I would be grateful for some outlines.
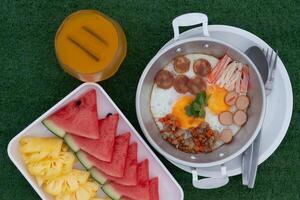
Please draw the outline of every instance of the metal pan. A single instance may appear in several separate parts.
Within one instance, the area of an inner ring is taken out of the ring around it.
[[[136,110],[139,123],[144,134],[152,146],[161,154],[168,159],[185,166],[194,167],[207,167],[221,165],[238,156],[248,148],[258,134],[261,128],[265,113],[266,105],[266,101],[264,85],[257,69],[250,59],[242,52],[230,45],[222,41],[209,37],[209,33],[207,28],[208,22],[207,16],[201,13],[189,13],[178,17],[173,20],[174,40],[172,44],[164,46],[152,59],[145,68],[140,78],[136,95]],[[176,149],[162,138],[152,116],[150,108],[150,97],[156,73],[166,64],[178,55],[190,54],[192,53],[201,53],[211,55],[216,57],[220,57],[227,53],[232,58],[248,65],[250,73],[250,82],[248,90],[248,95],[251,101],[251,105],[247,111],[248,119],[247,123],[243,126],[232,142],[228,145],[224,145],[210,153],[189,154]],[[203,36],[180,39],[179,26],[192,26],[202,23],[203,31]]]

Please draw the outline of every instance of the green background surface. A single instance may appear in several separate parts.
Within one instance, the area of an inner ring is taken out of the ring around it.
[[[119,22],[125,30],[128,42],[128,53],[126,59],[115,76],[101,83],[103,87],[136,128],[140,131],[135,112],[135,93],[139,77],[148,62],[162,46],[166,42],[172,37],[171,21],[174,17],[184,13],[198,11],[209,15],[209,24],[223,24],[235,26],[250,31],[263,39],[274,48],[279,50],[280,57],[284,62],[292,82],[294,97],[294,104],[293,117],[287,134],[277,151],[265,162],[259,168],[255,190],[250,190],[241,185],[241,176],[232,177],[229,184],[223,188],[212,190],[198,190],[193,188],[191,182],[191,175],[182,171],[171,164],[160,156],[161,159],[182,187],[187,200],[198,199],[272,199],[289,200],[300,199],[300,142],[299,138],[300,121],[300,86],[299,82],[300,72],[300,2],[288,0],[280,1],[241,1],[237,0],[227,1],[145,1],[140,0],[130,1],[86,1],[33,1],[25,0],[15,1],[5,0],[0,3],[0,126],[0,200],[17,199],[27,200],[40,199],[31,187],[8,158],[6,150],[9,140],[75,88],[81,84],[81,82],[64,73],[59,66],[55,57],[53,44],[55,33],[63,19],[72,12],[82,9],[97,9],[107,14]]]

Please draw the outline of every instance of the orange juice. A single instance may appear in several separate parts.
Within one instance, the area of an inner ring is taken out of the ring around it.
[[[81,10],[70,15],[64,20],[57,32],[55,40],[55,49],[58,60],[64,70],[73,76],[85,82],[97,82],[111,77],[118,69],[125,57],[127,48],[126,37],[120,25],[116,22],[102,13],[94,10]]]

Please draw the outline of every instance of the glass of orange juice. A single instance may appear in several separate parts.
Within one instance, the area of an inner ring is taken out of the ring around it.
[[[120,25],[114,20],[100,12],[95,10],[80,10],[68,16],[63,22],[56,33],[55,42],[55,50],[57,58],[60,64],[65,71],[81,81],[88,82],[96,82],[104,80],[112,76],[118,69],[126,55],[127,47],[126,37]]]

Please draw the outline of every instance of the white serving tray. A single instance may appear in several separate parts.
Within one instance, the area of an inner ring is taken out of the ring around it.
[[[81,95],[91,89],[95,89],[97,94],[97,105],[99,118],[103,118],[109,113],[119,113],[120,117],[118,127],[117,134],[121,134],[128,131],[131,132],[131,142],[137,142],[138,146],[138,161],[148,158],[149,162],[150,178],[157,176],[159,179],[159,191],[161,200],[183,200],[184,196],[183,191],[181,187],[158,158],[123,114],[100,85],[93,83],[84,83],[77,88],[59,102],[12,139],[9,144],[7,149],[9,157],[23,175],[43,200],[48,200],[53,199],[50,195],[46,194],[41,187],[39,187],[34,177],[29,174],[19,152],[19,141],[22,136],[36,136],[40,137],[55,136],[42,125],[41,121],[71,101],[78,98]],[[101,189],[99,189],[98,196],[103,196]],[[82,165],[76,164],[76,167],[83,169]]]
[[[259,157],[259,165],[274,153],[282,141],[288,129],[291,119],[293,107],[293,96],[291,83],[287,71],[282,61],[278,56],[277,64],[277,68],[275,72],[274,87],[272,93],[267,98],[267,106],[265,118],[262,128],[261,134],[262,134]],[[208,25],[208,30],[210,34],[210,37],[226,42],[244,52],[250,47],[254,45],[265,49],[269,48],[272,49],[269,45],[260,38],[249,32],[239,28],[223,25]],[[228,176],[233,176],[241,174],[241,155],[225,164]],[[197,168],[198,175],[206,177],[221,177],[220,165],[215,167],[203,168]],[[202,28],[198,27],[187,31],[180,34],[180,39],[202,35]],[[190,167],[185,166],[169,161],[178,167],[190,173],[192,171]],[[171,40],[164,45],[167,46],[170,44],[175,41]],[[280,48],[279,50],[279,56],[280,54]]]

